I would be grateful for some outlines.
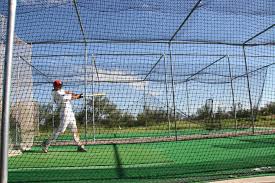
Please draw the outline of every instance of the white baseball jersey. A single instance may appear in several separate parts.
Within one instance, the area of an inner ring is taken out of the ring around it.
[[[61,89],[59,90],[53,90],[52,93],[53,99],[56,104],[60,107],[60,117],[61,119],[60,124],[58,130],[58,132],[64,132],[68,126],[72,131],[73,132],[77,130],[77,129],[75,116],[73,111],[72,108],[71,102],[72,96],[71,94],[67,94],[66,95],[65,90]]]

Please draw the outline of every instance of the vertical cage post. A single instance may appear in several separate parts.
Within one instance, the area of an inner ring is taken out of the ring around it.
[[[19,96],[19,88],[20,86],[19,81],[20,79],[19,68],[17,65],[17,69],[16,84],[16,112],[15,127],[15,144],[18,148],[19,146],[18,140],[19,141],[18,137],[18,133],[19,119],[19,103],[20,101],[18,100]]]
[[[247,81],[247,86],[249,98],[250,108],[251,112],[252,128],[252,132],[254,135],[255,129],[255,125],[254,112],[252,100],[251,95],[251,91],[249,77],[248,69],[247,60],[245,49],[245,46],[242,46],[244,59],[245,65],[245,69]]]
[[[84,99],[85,113],[85,141],[87,145],[87,129],[88,117],[87,102],[87,96],[86,98],[87,92],[87,72],[88,58],[87,43],[85,42],[84,58],[85,62],[84,71],[85,75],[84,76],[84,95],[85,93],[84,97],[85,95]]]
[[[227,56],[228,66],[230,77],[230,85],[231,89],[232,101],[233,108],[231,109],[233,109],[235,124],[235,129],[236,131],[238,126],[237,117],[236,111],[235,96],[233,84],[233,78],[231,66],[230,60],[228,54]]]
[[[170,65],[171,79],[171,83],[172,95],[173,111],[173,116],[172,120],[173,118],[175,134],[176,141],[178,140],[177,137],[178,139],[177,134],[177,128],[176,113],[175,97],[174,82],[174,76],[172,57],[171,43],[169,43],[169,49],[170,61]]]
[[[92,115],[93,131],[93,139],[94,143],[96,140],[96,136],[95,121],[95,100],[94,85],[94,72],[95,62],[95,58],[93,54],[92,56]]]
[[[5,62],[3,78],[4,77],[3,83],[2,110],[1,132],[1,144],[0,173],[0,182],[2,183],[6,183],[8,180],[8,151],[9,135],[9,131],[10,109],[10,104],[11,82],[12,67],[13,55],[13,51],[14,35],[15,27],[16,7],[17,1],[15,0],[12,0],[8,1],[9,8],[8,15],[7,34],[7,38],[5,54]]]
[[[83,37],[84,45],[84,52],[85,70],[84,82],[85,82],[84,86],[85,92],[84,91],[85,95],[84,101],[85,109],[85,140],[87,144],[87,123],[88,119],[87,110],[87,100],[86,96],[87,92],[87,75],[86,71],[87,67],[88,60],[87,62],[88,57],[87,42],[87,37],[85,33],[84,27],[82,22],[80,12],[77,5],[77,0],[72,0],[76,13],[78,20],[78,21],[80,28],[81,33]]]
[[[189,98],[188,83],[188,79],[186,82],[186,98],[187,112],[187,116],[188,120],[190,116],[190,109],[189,102]],[[191,130],[191,123],[189,123],[189,130]]]
[[[148,123],[147,118],[147,111],[146,113],[147,109],[146,96],[146,82],[145,80],[144,87],[144,95],[143,93],[144,97],[143,95],[144,101],[143,111],[145,115],[145,125],[147,128],[147,121]]]
[[[171,126],[170,115],[169,109],[169,105],[168,90],[167,75],[166,60],[166,56],[167,55],[163,54],[164,58],[164,68],[165,76],[164,74],[165,78],[165,87],[166,103],[167,116],[168,124],[168,131],[170,137],[171,133],[170,135],[171,128],[170,130]]]

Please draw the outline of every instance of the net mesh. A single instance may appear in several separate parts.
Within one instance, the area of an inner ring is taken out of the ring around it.
[[[11,103],[9,177],[10,182],[27,181],[66,181],[105,180],[114,181],[118,179],[132,180],[136,179],[162,181],[199,181],[225,178],[231,175],[251,175],[264,172],[272,172],[274,164],[274,122],[275,106],[273,85],[274,81],[274,1],[206,0],[141,0],[137,1],[87,0],[44,0],[38,1],[20,0],[17,5],[13,65]],[[66,115],[64,108],[55,103],[52,97],[52,82],[57,79],[62,80],[64,89],[83,95],[83,98],[71,102],[80,138],[88,152],[76,154],[74,138],[68,129],[51,144],[46,155],[41,151],[41,143],[53,135],[62,123],[62,115]],[[8,11],[8,2],[4,0],[1,4],[1,71],[3,71]],[[269,167],[264,169],[254,169],[260,167]]]

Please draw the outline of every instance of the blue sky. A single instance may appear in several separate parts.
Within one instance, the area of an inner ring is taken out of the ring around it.
[[[77,0],[78,8],[85,32],[86,39],[94,40],[170,40],[185,18],[197,2],[197,0],[131,0],[127,1],[123,0]],[[225,0],[202,0],[197,9],[195,10],[186,23],[178,33],[174,40],[207,41],[214,41],[232,43],[242,43],[264,29],[274,24],[275,4],[273,0],[252,0],[248,1],[238,0],[231,1]],[[18,0],[17,17],[17,34],[25,40],[29,42],[56,40],[83,40],[73,3],[69,0],[43,0],[39,1],[29,0]],[[260,43],[272,42],[274,37],[274,30],[262,35],[250,43]],[[6,8],[6,0],[2,9]],[[4,10],[3,14],[8,14]]]
[[[207,69],[203,70],[204,74],[199,77],[192,77],[197,80],[188,82],[190,100],[189,104],[196,108],[204,104],[206,99],[214,96],[217,106],[230,106],[230,85],[211,85],[206,83],[214,79],[228,81],[228,77],[222,77],[217,75],[228,75],[228,56],[232,65],[232,76],[242,75],[245,71],[242,47],[217,44],[174,44],[169,48],[168,43],[152,44],[144,43],[130,44],[131,41],[151,41],[168,42],[177,30],[197,1],[193,0],[131,0],[127,1],[117,0],[97,0],[93,1],[81,0],[77,1],[80,15],[85,33],[85,38],[89,41],[120,41],[125,43],[121,44],[109,43],[89,43],[87,48],[88,58],[87,56],[88,65],[85,66],[84,43],[60,44],[40,44],[41,42],[62,41],[83,41],[83,35],[81,31],[76,11],[71,1],[64,0],[60,1],[52,0],[37,1],[27,0],[19,0],[17,9],[16,26],[16,35],[27,42],[32,43],[32,64],[45,75],[33,70],[33,75],[36,88],[35,95],[37,99],[45,102],[50,100],[51,84],[47,83],[51,80],[58,79],[64,80],[66,88],[79,92],[84,92],[84,77],[86,68],[88,80],[88,92],[92,92],[91,79],[98,80],[103,83],[94,85],[96,91],[104,93],[122,108],[126,110],[130,108],[141,110],[143,105],[140,99],[144,98],[143,87],[147,88],[147,95],[151,95],[152,99],[148,102],[156,106],[154,97],[161,101],[162,105],[168,100],[171,107],[172,91],[170,67],[171,60],[169,54],[172,53],[173,75],[176,86],[176,107],[186,112],[186,87],[184,81],[187,77],[197,72],[218,59],[225,56],[222,60]],[[245,1],[237,0],[232,1],[218,0],[202,0],[198,7],[190,17],[186,23],[177,33],[172,41],[205,42],[216,42],[230,44],[241,44],[258,33],[275,23],[275,3],[271,0],[262,1],[258,0]],[[249,70],[253,70],[267,64],[274,63],[274,57],[275,49],[271,46],[246,47],[246,52]],[[266,78],[263,71],[251,78],[251,87],[255,104],[261,95],[261,85],[266,88],[262,98],[263,101],[273,101],[273,72],[268,71]],[[251,44],[264,44],[274,42],[275,35],[273,28],[249,42]],[[236,96],[242,103],[247,103],[247,94],[245,81],[236,81],[235,85],[236,91]],[[147,78],[155,82],[140,82],[150,70],[152,74]],[[95,68],[91,63],[95,58],[99,74],[95,72]],[[165,72],[168,85],[154,80],[165,80]],[[152,70],[151,69],[160,58],[159,64]],[[133,83],[124,83],[130,80],[140,81]],[[18,52],[24,55],[24,48]],[[105,82],[125,82],[115,84]],[[206,73],[215,73],[211,77]],[[166,89],[169,93],[166,98]],[[264,79],[268,81],[263,85]],[[7,12],[2,10],[2,15]],[[144,56],[138,54],[149,54]],[[5,0],[3,8],[5,10]]]

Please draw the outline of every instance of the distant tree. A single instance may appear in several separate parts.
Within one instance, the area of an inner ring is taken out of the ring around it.
[[[134,116],[126,112],[126,113],[121,114],[120,121],[119,119],[118,126],[121,127],[130,127],[135,126],[137,125],[137,121]]]
[[[231,115],[230,112],[226,112],[226,110],[224,108],[220,107],[219,108],[218,106],[217,111],[215,114],[217,117],[218,115],[220,119],[226,119],[230,118]]]
[[[225,111],[222,108],[218,107],[218,109],[216,113],[214,115],[213,109],[209,107],[209,106],[205,104],[199,108],[198,109],[196,113],[196,118],[202,122],[205,129],[208,130],[216,130],[221,128],[221,120],[220,120],[223,115],[225,115]]]
[[[236,105],[235,103],[235,109],[236,117],[239,118],[250,118],[251,116],[251,109],[244,108],[242,104],[241,103],[237,103]],[[234,108],[232,107],[231,111],[228,112],[228,114],[230,117],[234,117],[235,116],[234,112]],[[255,115],[257,110],[255,107],[254,109],[254,113]]]
[[[243,107],[244,106],[240,103],[238,103],[236,109],[236,114],[237,118],[250,118],[251,116],[251,110]]]
[[[261,108],[259,112],[260,112],[261,115],[270,115],[275,114],[275,102],[271,102],[265,105],[265,106]]]
[[[211,110],[207,105],[202,105],[201,107],[197,109],[196,116],[197,119],[202,119],[209,118],[212,112],[212,108]]]
[[[94,99],[94,103],[92,98],[88,100],[87,105],[87,112],[88,120],[90,123],[93,119],[93,115],[96,122],[103,126],[112,127],[125,126],[129,125],[134,122],[133,121],[134,117],[127,113],[124,113],[118,109],[116,105],[112,102],[105,96],[95,96]],[[76,114],[76,119],[79,121],[83,124],[85,121],[85,109],[83,109]]]
[[[144,126],[166,122],[168,119],[167,111],[162,109],[151,109],[148,107],[146,107],[142,112],[138,114],[137,119],[138,124],[142,126]]]

